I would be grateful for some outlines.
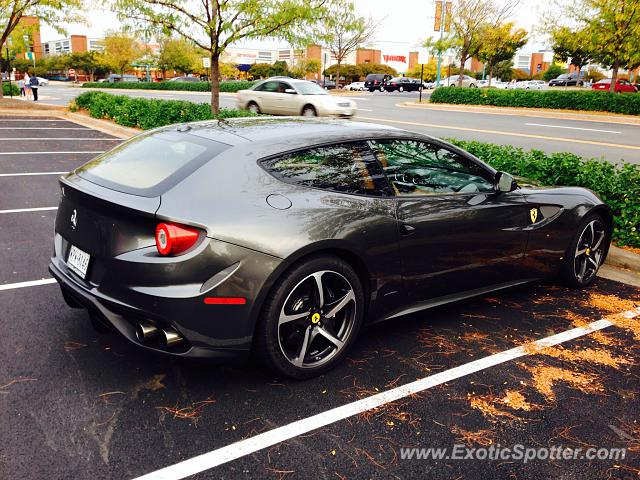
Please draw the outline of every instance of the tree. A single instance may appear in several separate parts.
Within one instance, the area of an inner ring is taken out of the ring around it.
[[[453,10],[451,20],[451,35],[459,60],[460,69],[464,70],[464,65],[468,59],[477,55],[482,45],[481,31],[483,26],[500,24],[511,12],[515,4],[509,0],[503,5],[499,7],[490,0],[458,0]],[[458,86],[461,86],[464,79],[461,75],[458,80]]]
[[[623,68],[632,69],[640,65],[640,4],[640,0],[579,0],[566,7],[564,16],[579,28],[584,30],[594,60],[604,66],[612,69],[612,78],[610,91],[614,93],[619,70]]]
[[[289,76],[289,68],[287,62],[283,61],[276,61],[270,67],[268,71],[270,76]]]
[[[290,74],[295,78],[305,78],[307,74],[318,73],[321,67],[321,61],[314,59],[307,60],[303,59],[299,59],[290,70]]]
[[[434,58],[430,58],[428,63],[424,64],[423,76],[423,80],[430,81],[435,81],[437,74],[437,62]],[[420,78],[422,70],[422,64],[416,64],[413,69],[406,73],[408,77],[416,78]]]
[[[363,74],[362,69],[360,65],[343,64],[340,70],[342,77],[344,77],[346,81],[358,81]],[[323,74],[327,76],[335,76],[337,80],[338,70],[338,65],[334,64],[324,70]]]
[[[512,59],[508,59],[497,63],[494,68],[494,73],[497,78],[504,82],[510,81],[513,77],[513,63]]]
[[[359,65],[362,71],[362,75],[366,77],[368,75],[373,73],[388,74],[393,76],[397,76],[397,71],[391,67],[387,65],[376,63],[366,63]]]
[[[83,4],[82,0],[0,0],[0,50],[4,47],[9,37],[21,27],[29,28],[20,23],[24,16],[29,15],[36,15],[45,23],[52,26],[58,30],[64,32],[61,26],[67,23],[83,21],[81,15]],[[0,74],[0,98],[3,98],[3,93],[2,76]]]
[[[322,42],[328,47],[332,54],[336,59],[336,83],[339,84],[340,78],[340,68],[347,56],[373,38],[377,26],[372,19],[363,17],[356,15],[354,6],[351,1],[343,0],[337,0],[334,7],[330,10],[323,28],[323,32],[319,36]]]
[[[489,81],[488,86],[491,86],[494,69],[497,63],[507,60],[512,60],[517,50],[523,47],[527,42],[527,32],[522,29],[513,30],[514,25],[511,21],[497,25],[487,24],[482,27],[480,34],[480,44],[477,54],[477,58],[487,66],[489,71]]]
[[[89,76],[90,81],[93,82],[96,71],[106,71],[102,54],[95,51],[89,51],[87,52],[74,52],[69,55],[65,59],[63,68],[73,68],[82,71]]]
[[[169,37],[161,40],[160,45],[160,50],[157,63],[164,76],[166,70],[172,70],[180,72],[184,74],[189,74],[196,70],[201,62],[195,47],[190,43],[181,38],[173,38]]]
[[[554,28],[550,31],[551,40],[551,47],[554,53],[554,59],[564,62],[568,62],[576,67],[578,72],[593,59],[593,47],[591,44],[590,34],[587,28],[577,29],[573,30],[565,26]]]
[[[220,58],[229,45],[251,39],[275,38],[291,41],[308,36],[309,27],[325,17],[327,0],[203,0],[196,2],[189,0],[115,0],[114,7],[122,20],[129,21],[140,24],[147,22],[165,31],[174,32],[206,52],[211,60],[211,112],[217,114],[219,110],[219,98]]]
[[[229,78],[235,78],[239,72],[235,64],[221,62],[220,64],[219,73],[220,77],[224,79]]]
[[[250,66],[249,72],[253,78],[265,78],[270,75],[270,71],[271,65],[267,63],[257,63]]]
[[[554,63],[554,64],[550,65],[548,69],[543,73],[542,79],[546,81],[547,82],[553,79],[558,77],[560,75],[566,73],[566,69],[561,66]]]
[[[104,38],[104,62],[106,66],[112,70],[124,75],[125,71],[137,60],[145,53],[143,49],[136,40],[124,33],[112,33]]]

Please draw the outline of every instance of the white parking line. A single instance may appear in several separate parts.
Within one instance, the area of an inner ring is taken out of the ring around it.
[[[0,285],[0,291],[16,289],[28,287],[43,285],[54,283],[57,281],[52,278],[43,279],[32,281],[28,281],[16,283]]]
[[[45,211],[57,210],[59,208],[57,207],[39,207],[35,208],[13,209],[4,210],[0,210],[0,214],[9,213],[24,213],[28,212]]]
[[[524,125],[531,126],[547,127],[552,128],[567,129],[585,131],[608,133],[620,134],[622,132],[616,131],[606,130],[586,128],[575,127],[565,126],[553,125],[533,123],[527,123]]]
[[[582,327],[577,327],[543,339],[467,363],[459,366],[336,408],[311,416],[254,436],[139,477],[135,480],[177,480],[196,474],[318,429],[409,396],[422,392],[431,388],[530,354],[536,349],[531,346],[542,348],[560,344],[608,327],[614,325],[609,320],[601,319]],[[624,313],[629,319],[640,314],[640,308]]]
[[[0,116],[0,120],[6,121],[23,122],[63,122],[74,123],[69,120],[63,119],[36,119],[10,118],[6,118],[1,115]]]
[[[22,126],[18,127],[0,127],[0,130],[86,130],[91,131],[91,128],[81,127],[25,127]]]
[[[0,177],[5,177],[24,176],[28,176],[49,175],[61,175],[69,173],[70,172],[38,172],[34,173],[18,173],[4,174],[0,174]]]
[[[104,151],[53,151],[31,152],[24,152],[0,152],[0,155],[24,155],[55,154],[97,154],[104,153]]]

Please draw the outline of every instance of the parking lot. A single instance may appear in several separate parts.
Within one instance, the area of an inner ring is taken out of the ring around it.
[[[4,117],[0,119],[0,478],[133,478],[148,474],[150,478],[310,478],[598,478],[631,479],[640,476],[640,319],[640,290],[599,278],[592,290],[573,290],[551,284],[522,287],[395,320],[366,329],[342,366],[319,378],[302,382],[277,379],[254,364],[224,365],[169,359],[143,351],[117,335],[95,333],[84,311],[69,309],[47,271],[58,199],[57,178],[122,140],[58,117]],[[404,447],[452,449],[457,443],[474,449],[522,446],[534,449],[559,446],[575,449],[626,449],[625,458],[553,460],[481,459],[402,459]]]

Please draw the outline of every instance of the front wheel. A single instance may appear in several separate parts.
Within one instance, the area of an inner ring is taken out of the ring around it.
[[[322,256],[305,261],[291,268],[275,285],[266,302],[256,331],[255,352],[267,367],[279,374],[298,379],[314,377],[332,368],[341,361],[355,340],[363,320],[364,293],[360,280],[350,265],[336,257]]]
[[[404,87],[400,86],[398,89],[398,92],[402,93],[404,91]]]
[[[563,261],[561,272],[562,279],[569,287],[580,288],[591,285],[594,281],[598,270],[603,262],[609,235],[603,218],[597,214],[587,216],[581,223]]]
[[[317,115],[317,113],[314,107],[310,105],[308,105],[304,107],[302,112],[302,116],[309,117],[316,117]]]

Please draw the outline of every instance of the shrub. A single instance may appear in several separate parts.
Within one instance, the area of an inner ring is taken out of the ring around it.
[[[13,96],[17,96],[20,94],[20,90],[18,88],[15,83],[11,83],[11,86],[7,81],[3,81],[3,95],[5,96],[9,96],[12,92]]]
[[[197,103],[175,100],[164,100],[136,98],[120,95],[115,95],[98,91],[83,92],[75,100],[74,107],[78,109],[87,110],[92,117],[112,120],[120,125],[145,129],[149,129],[176,123],[222,118],[253,116],[253,114],[242,110],[226,109],[221,109],[217,115],[211,114],[210,105],[206,103]]]
[[[553,79],[558,77],[560,75],[567,72],[567,69],[556,64],[553,64],[549,66],[549,67],[543,74],[543,80],[547,81],[547,82]]]
[[[614,216],[614,227],[613,238],[621,245],[640,247],[640,205],[637,201],[640,197],[640,166],[628,163],[614,164],[602,159],[588,159],[569,153],[558,153],[548,154],[538,150],[525,151],[519,148],[474,141],[465,141],[449,138],[450,142],[466,150],[497,169],[533,180],[545,185],[568,185],[584,187],[593,191],[612,208]]]
[[[88,82],[83,84],[83,88],[123,89],[158,90],[189,91],[194,91],[211,92],[211,86],[209,82],[171,82],[165,81],[163,82],[93,82]],[[249,81],[222,81],[220,84],[220,92],[236,92],[240,90],[247,89],[254,85],[257,82]]]
[[[594,111],[603,111],[623,114],[640,115],[640,95],[634,94],[617,94],[606,92],[587,90],[548,90],[544,91],[480,89],[443,87],[435,90],[431,96],[431,102],[437,103],[486,105],[512,107],[563,109]]]

